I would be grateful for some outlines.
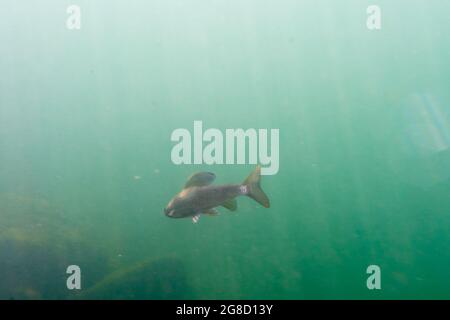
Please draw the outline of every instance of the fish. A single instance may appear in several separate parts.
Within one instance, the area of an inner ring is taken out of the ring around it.
[[[199,172],[192,175],[188,179],[182,190],[172,198],[164,210],[166,216],[172,218],[191,218],[194,223],[198,222],[202,214],[213,216],[219,214],[217,207],[221,206],[231,211],[237,211],[237,205],[236,198],[240,196],[246,196],[251,198],[266,208],[270,208],[270,200],[261,188],[261,167],[259,164],[254,171],[240,184],[211,185],[216,177],[214,173],[210,172]]]

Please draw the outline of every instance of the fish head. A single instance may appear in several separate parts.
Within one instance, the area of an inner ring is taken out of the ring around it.
[[[180,192],[182,193],[178,194],[173,198],[171,200],[168,204],[164,209],[164,212],[167,217],[174,218],[182,218],[192,216],[195,214],[190,204],[189,197],[185,192]]]

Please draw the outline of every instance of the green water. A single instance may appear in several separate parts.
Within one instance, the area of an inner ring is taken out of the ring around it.
[[[373,1],[358,0],[208,1],[105,1],[31,1],[2,0],[0,6],[0,299],[313,299],[450,298],[450,34],[450,4],[448,0],[418,1],[376,1],[382,11],[382,30],[368,31],[366,9]],[[280,129],[280,171],[275,175],[262,177],[262,186],[272,202],[269,210],[248,198],[239,198],[236,214],[222,209],[219,217],[202,217],[196,225],[189,219],[168,219],[162,210],[194,171],[207,170],[217,174],[217,184],[242,182],[254,165],[174,165],[171,160],[171,134],[177,127],[192,130],[194,120],[202,120],[205,128],[257,128]],[[66,289],[67,265],[79,265],[82,271],[82,290]],[[81,30],[66,29],[67,6],[74,3],[81,7]],[[366,268],[373,264],[381,267],[381,290],[368,290]]]

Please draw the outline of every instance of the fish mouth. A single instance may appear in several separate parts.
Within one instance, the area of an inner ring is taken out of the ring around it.
[[[176,210],[171,209],[173,210],[169,210],[168,208],[165,208],[164,211],[165,215],[169,217],[172,217],[175,211]]]

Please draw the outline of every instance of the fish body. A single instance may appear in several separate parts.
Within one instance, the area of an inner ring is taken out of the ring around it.
[[[268,198],[262,190],[260,186],[260,166],[257,167],[242,184],[211,185],[215,178],[214,174],[210,172],[200,172],[193,175],[189,178],[185,186],[181,192],[175,195],[164,210],[166,216],[173,218],[184,218],[191,217],[195,223],[197,222],[201,214],[213,215],[218,214],[216,207],[222,206],[232,211],[236,211],[237,207],[235,198],[239,196],[249,196],[268,209],[271,206]]]

